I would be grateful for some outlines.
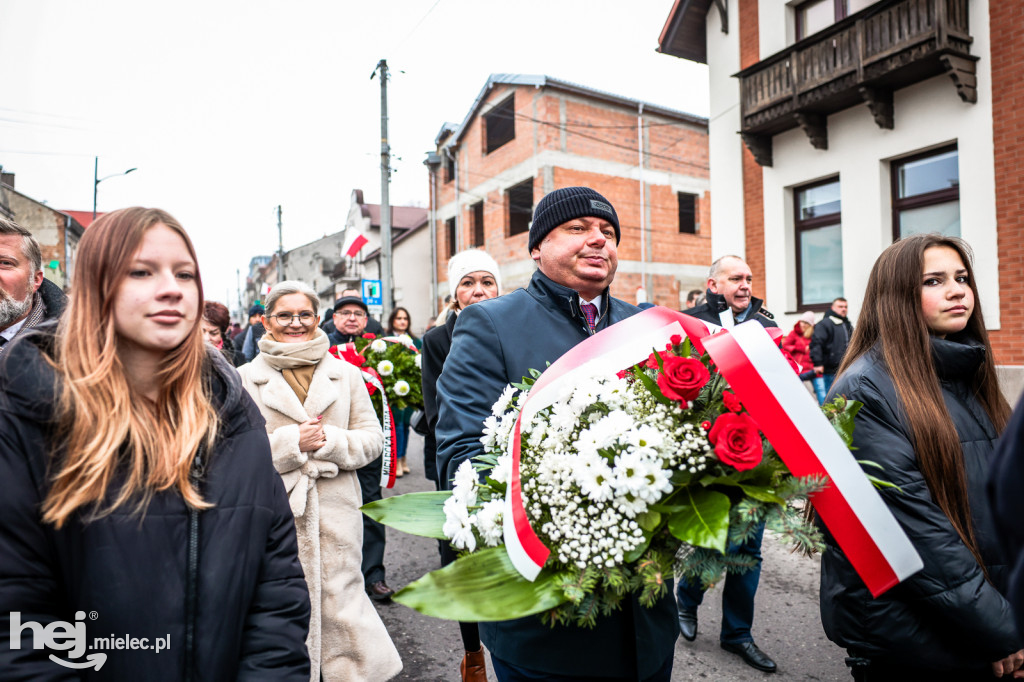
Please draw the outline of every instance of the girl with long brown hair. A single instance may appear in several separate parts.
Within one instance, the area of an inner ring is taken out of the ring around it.
[[[1024,650],[1004,594],[1007,577],[984,492],[993,452],[993,443],[1006,423],[1010,408],[1000,392],[967,244],[959,239],[924,233],[896,241],[879,256],[870,275],[861,315],[829,398],[841,395],[864,404],[855,416],[854,455],[882,467],[871,472],[895,485],[880,493],[923,559],[923,569],[874,600],[841,551],[830,541],[822,561],[820,609],[827,636],[848,650],[855,680],[970,680],[1023,675]]]
[[[0,512],[0,622],[13,612],[42,624],[80,620],[89,643],[116,633],[150,645],[105,652],[95,671],[101,679],[222,680],[262,674],[277,679],[308,680],[309,664],[304,645],[309,609],[288,502],[274,468],[262,422],[233,368],[203,342],[200,326],[203,297],[195,250],[180,223],[159,209],[131,208],[108,213],[91,225],[79,244],[70,304],[58,327],[41,327],[9,349],[0,368],[0,480],[6,482]],[[50,678],[62,670],[43,647],[0,649],[0,667],[32,679]],[[157,637],[164,637],[165,656],[155,653]],[[63,658],[82,656],[72,649]]]

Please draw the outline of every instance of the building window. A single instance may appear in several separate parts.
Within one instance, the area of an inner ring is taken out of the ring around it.
[[[508,237],[529,231],[533,209],[533,179],[532,178],[509,188],[505,193],[508,217]]]
[[[486,144],[485,153],[490,153],[509,142],[515,138],[515,120],[514,97],[513,95],[491,109],[483,118]]]
[[[679,216],[679,233],[688,234],[696,234],[697,228],[696,216],[697,202],[698,195],[681,192],[677,192]]]
[[[840,184],[838,179],[832,179],[795,189],[794,193],[797,288],[797,301],[799,310],[819,306],[824,310],[834,298],[843,296],[843,283]]]
[[[878,1],[876,0],[810,0],[796,7],[796,40],[800,40],[816,33]]]
[[[914,234],[936,232],[948,236],[960,237],[960,223],[958,149],[954,146],[894,161],[891,168],[893,207],[893,240]]]
[[[447,237],[448,258],[452,257],[456,252],[456,217],[451,217],[445,221],[445,225]]]
[[[484,223],[484,201],[479,201],[471,207],[472,229],[472,241],[471,246],[484,246],[485,242]]]
[[[451,150],[447,150],[442,153],[443,164],[443,182],[448,183],[452,182],[455,174],[453,157],[449,156],[448,151]]]

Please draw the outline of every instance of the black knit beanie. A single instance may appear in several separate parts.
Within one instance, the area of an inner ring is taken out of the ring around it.
[[[531,252],[536,248],[552,229],[575,218],[587,216],[605,219],[614,227],[617,245],[621,237],[618,217],[612,205],[599,193],[587,187],[568,187],[555,190],[544,196],[536,206],[529,235],[528,248]]]

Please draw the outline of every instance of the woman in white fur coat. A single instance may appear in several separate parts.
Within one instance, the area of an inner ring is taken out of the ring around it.
[[[311,599],[311,618],[307,644],[311,661],[311,682],[337,682],[380,681],[390,679],[402,669],[401,659],[365,590],[360,568],[362,539],[361,496],[356,470],[381,455],[384,437],[358,368],[330,356],[328,337],[318,326],[318,298],[313,290],[302,282],[286,281],[276,284],[267,297],[263,323],[268,333],[259,342],[261,353],[250,363],[240,367],[244,385],[265,418],[275,466],[284,483],[295,518],[301,560]]]

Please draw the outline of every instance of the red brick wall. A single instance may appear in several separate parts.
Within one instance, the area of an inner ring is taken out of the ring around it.
[[[750,152],[743,145],[742,154],[742,167],[744,194],[745,236],[745,246],[746,260],[753,274],[755,295],[764,296],[765,269],[763,197],[763,177],[761,168],[756,162]],[[741,68],[745,68],[760,61],[759,47],[758,0],[739,0],[739,18],[740,60]]]
[[[1020,171],[1024,161],[1024,80],[1020,76],[1020,65],[1024,60],[1024,5],[1018,2],[989,2],[989,11],[992,78],[994,163],[995,167],[997,233],[999,256],[999,286],[1001,309],[1001,330],[992,333],[992,342],[997,364],[1024,365],[1024,286],[1020,274],[1024,267],[1024,174]]]
[[[507,236],[508,217],[504,189],[528,178],[509,170],[546,150],[561,151],[596,160],[595,164],[610,162],[635,167],[638,162],[636,112],[545,88],[498,86],[488,96],[481,112],[502,101],[515,89],[515,140],[485,155],[483,117],[475,116],[458,147],[460,203],[484,201],[485,248],[501,265],[528,264],[527,234]],[[645,260],[705,266],[710,263],[710,218],[708,192],[698,199],[698,235],[678,233],[678,200],[671,186],[651,184],[648,176],[645,200],[651,211],[646,228],[652,239]],[[543,197],[547,172],[555,188],[577,185],[591,186],[609,199],[619,215],[622,240],[619,249],[619,260],[640,260],[640,190],[637,180],[602,173],[597,167],[591,173],[556,166],[547,171],[540,169],[534,173],[534,205]],[[676,173],[702,179],[708,178],[708,146],[706,130],[687,124],[662,125],[675,120],[644,114],[648,169]],[[673,276],[649,276],[653,287],[648,298],[678,308],[679,281]],[[640,276],[620,271],[612,292],[633,302]],[[439,279],[446,280],[446,261],[449,256],[443,220],[439,220]],[[455,199],[455,182],[444,183],[441,175],[438,185],[438,206],[450,205]],[[471,211],[462,209],[461,243],[468,244],[471,233]],[[485,190],[479,185],[494,178],[500,178],[500,189]],[[561,130],[563,108],[566,131]]]

